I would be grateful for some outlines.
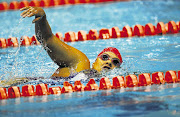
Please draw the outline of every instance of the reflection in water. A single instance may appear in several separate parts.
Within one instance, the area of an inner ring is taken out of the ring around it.
[[[21,99],[19,98],[15,98],[14,100],[14,104],[19,105],[17,104],[21,104]]]
[[[4,113],[5,115],[9,112],[5,111],[6,110],[11,109],[12,113],[19,113],[27,115],[35,115],[39,113],[43,114],[43,116],[47,116],[46,114],[54,113],[52,114],[56,115],[60,114],[63,116],[67,115],[67,113],[73,115],[79,115],[80,113],[85,116],[89,113],[96,113],[99,117],[102,113],[108,116],[130,116],[139,115],[137,116],[150,115],[156,112],[169,112],[172,116],[173,114],[177,115],[179,111],[180,102],[178,102],[179,96],[179,92],[180,84],[172,85],[174,84],[168,84],[166,85],[154,85],[146,87],[127,88],[119,89],[92,91],[79,92],[60,94],[62,95],[55,95],[27,97],[17,98],[18,99],[1,100],[0,113]],[[16,104],[17,106],[16,108],[12,109]],[[19,112],[17,112],[17,107],[18,109]],[[171,89],[172,86],[174,90]],[[6,108],[4,108],[6,104]]]
[[[2,106],[7,104],[7,100],[5,99],[1,100],[0,101],[0,105]]]
[[[23,97],[23,101],[26,103],[27,102],[33,103],[34,101],[35,96],[31,96],[27,97]]]
[[[37,104],[39,102],[48,102],[48,95],[44,95],[42,96],[36,96],[36,100]]]

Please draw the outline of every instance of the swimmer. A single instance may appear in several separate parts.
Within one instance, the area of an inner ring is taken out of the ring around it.
[[[38,40],[44,48],[50,57],[59,67],[52,76],[52,79],[64,78],[73,77],[79,73],[83,73],[87,75],[91,78],[94,76],[98,76],[100,75],[102,71],[108,71],[121,66],[122,60],[121,55],[117,49],[112,47],[105,48],[97,57],[95,61],[92,65],[92,68],[90,68],[90,62],[86,55],[77,49],[73,47],[68,45],[62,41],[58,38],[52,33],[51,28],[46,18],[46,15],[43,9],[39,7],[25,7],[19,10],[24,11],[20,14],[23,18],[35,16],[35,19],[31,22],[36,24],[35,25],[35,33]]]
[[[43,9],[39,7],[25,7],[19,10],[23,11],[21,14],[22,18],[35,16],[35,19],[31,22],[35,23],[35,30],[36,36],[38,40],[47,52],[52,60],[56,63],[59,67],[56,71],[52,76],[59,77],[66,77],[70,76],[70,74],[76,73],[85,70],[89,70],[90,68],[90,62],[86,55],[80,51],[73,47],[68,45],[59,39],[53,34],[46,18],[46,15]],[[122,62],[121,54],[119,52],[116,48],[110,47],[109,48],[105,48],[98,56],[96,60],[92,65],[92,69],[97,70],[99,73],[103,70],[111,70],[117,67],[119,67]]]

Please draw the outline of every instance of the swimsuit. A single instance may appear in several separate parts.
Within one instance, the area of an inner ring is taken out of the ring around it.
[[[75,81],[80,80],[82,82],[88,82],[89,79],[92,78],[96,80],[97,81],[98,81],[101,75],[100,73],[93,69],[87,69],[89,70],[84,70],[80,72],[71,74],[69,77],[52,77],[48,78],[40,77],[30,77],[20,78],[16,78],[14,82],[9,84],[4,84],[3,88],[4,87],[10,87],[10,86],[30,84],[34,85],[42,83],[50,85],[63,85],[64,82],[67,81],[73,84]]]

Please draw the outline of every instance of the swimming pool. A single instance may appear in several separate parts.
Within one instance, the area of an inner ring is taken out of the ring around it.
[[[167,84],[165,85],[156,85],[145,87],[121,89],[117,90],[98,91],[88,92],[82,92],[67,94],[63,94],[59,96],[54,95],[33,97],[12,99],[6,100],[1,100],[0,114],[4,116],[36,116],[40,111],[40,116],[75,116],[79,115],[86,116],[157,116],[180,116],[179,103],[179,84]],[[126,25],[133,26],[136,24],[144,25],[148,23],[156,24],[161,21],[166,23],[170,21],[170,20],[179,21],[179,6],[180,2],[169,0],[167,1],[142,1],[120,2],[100,4],[93,4],[68,6],[45,9],[48,20],[54,33],[59,32],[63,33],[70,31],[78,32],[80,30],[84,30],[88,32],[91,29],[112,28],[113,26],[117,26],[121,29]],[[121,69],[114,70],[110,73],[106,74],[109,78],[119,75],[124,75],[135,73],[152,73],[158,71],[164,72],[168,70],[179,70],[180,60],[180,48],[179,33],[173,35],[163,35],[115,39],[77,42],[68,43],[68,44],[80,50],[86,54],[92,63],[100,51],[106,47],[112,46],[118,48],[120,51],[124,62]],[[0,74],[2,80],[18,77],[49,77],[58,68],[51,60],[41,46],[30,46],[28,47],[12,48],[0,49],[0,69],[1,67]],[[8,38],[9,36],[20,37],[25,35],[30,36],[34,35],[34,26],[31,22],[33,18],[24,19],[20,18],[20,11],[8,11],[0,13],[1,20],[0,37]]]

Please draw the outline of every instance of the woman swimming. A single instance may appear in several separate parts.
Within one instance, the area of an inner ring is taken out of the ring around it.
[[[59,67],[52,76],[51,79],[55,80],[64,79],[71,79],[81,74],[85,75],[86,76],[81,78],[84,79],[92,78],[100,76],[102,71],[108,71],[118,67],[120,67],[121,63],[122,63],[122,59],[121,55],[117,49],[112,47],[105,48],[97,57],[95,61],[92,65],[92,70],[90,67],[90,62],[86,55],[80,51],[73,47],[68,45],[55,36],[52,32],[49,24],[46,18],[46,15],[43,9],[39,7],[25,7],[19,10],[23,11],[21,14],[22,18],[35,16],[35,19],[31,22],[35,23],[35,30],[36,36],[38,40],[47,52],[50,57]],[[17,78],[15,81],[7,83],[7,85],[15,85],[20,84],[24,82],[28,82],[30,80],[36,80],[39,78]]]
[[[35,16],[35,19],[31,22],[35,23],[35,30],[36,36],[38,40],[47,52],[52,60],[60,67],[56,70],[56,72],[51,76],[56,77],[68,77],[72,74],[82,71],[90,70],[90,62],[86,55],[80,51],[73,47],[68,45],[59,39],[53,34],[46,18],[46,15],[43,9],[39,7],[25,7],[19,10],[23,11],[21,14],[22,18]],[[98,56],[95,62],[93,63],[92,68],[93,70],[98,72],[99,73],[103,70],[107,71],[111,69],[111,70],[117,67],[120,67],[122,60],[121,55],[117,49],[112,47],[108,47],[110,48],[105,48]]]

